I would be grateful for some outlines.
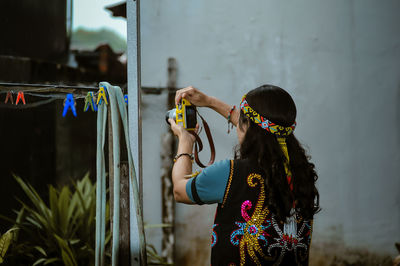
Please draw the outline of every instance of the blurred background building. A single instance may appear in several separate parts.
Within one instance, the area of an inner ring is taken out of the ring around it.
[[[26,0],[18,1],[6,0],[0,2],[0,82],[80,85],[95,86],[103,80],[126,87],[126,58],[124,52],[126,48],[126,40],[113,30],[105,28],[95,29],[79,27],[73,28],[73,0]],[[95,174],[96,142],[96,114],[91,112],[83,113],[83,99],[79,100],[78,117],[62,117],[63,101],[59,100],[44,105],[34,106],[44,98],[25,95],[28,108],[5,103],[6,93],[14,90],[14,103],[17,91],[25,89],[21,87],[9,88],[0,85],[0,137],[3,141],[0,168],[0,174],[3,180],[0,189],[0,200],[8,204],[0,204],[0,213],[9,216],[13,214],[12,210],[21,206],[14,198],[23,196],[13,177],[13,173],[27,180],[40,191],[47,191],[47,184],[63,184],[72,179],[82,178],[86,172],[90,172],[93,179]],[[9,226],[5,221],[0,220],[1,233]],[[104,5],[98,8],[112,19],[104,9]]]

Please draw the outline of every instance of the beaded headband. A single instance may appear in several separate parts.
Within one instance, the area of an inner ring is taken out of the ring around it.
[[[281,126],[274,123],[263,117],[259,114],[251,107],[249,105],[246,99],[246,95],[244,95],[241,102],[240,107],[244,114],[254,122],[262,128],[275,135],[280,136],[287,136],[291,134],[294,130],[296,126],[296,122],[291,126],[287,127]]]

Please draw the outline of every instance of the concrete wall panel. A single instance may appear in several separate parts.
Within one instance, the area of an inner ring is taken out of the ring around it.
[[[292,94],[298,109],[298,127],[295,134],[308,147],[319,174],[318,186],[320,191],[322,212],[316,216],[315,223],[314,243],[330,242],[395,254],[394,242],[400,240],[400,178],[399,133],[400,125],[400,66],[399,1],[343,1],[280,1],[252,0],[248,1],[226,0],[217,1],[173,0],[167,1],[151,0],[142,2],[142,82],[144,86],[165,86],[167,82],[167,57],[176,57],[178,64],[178,86],[194,85],[207,93],[222,98],[230,104],[238,104],[242,95],[248,90],[265,83],[270,83],[283,87]],[[144,96],[144,151],[145,217],[152,223],[160,223],[160,198],[150,191],[160,186],[155,178],[160,172],[158,154],[160,134],[166,128],[164,123],[165,96]],[[209,262],[210,230],[214,216],[215,206],[185,206],[178,203],[176,217],[177,254],[180,262],[196,257],[199,266]],[[207,110],[200,110],[208,120],[215,138],[218,160],[232,156],[232,148],[236,142],[235,133],[226,136],[226,120]],[[160,233],[149,234],[148,240],[158,242]],[[208,154],[206,150],[202,155],[205,161]]]

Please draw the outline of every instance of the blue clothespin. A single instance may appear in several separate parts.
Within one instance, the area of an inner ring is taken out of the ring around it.
[[[95,102],[93,92],[88,92],[86,98],[85,96],[85,101],[84,112],[88,111],[89,110],[89,106],[92,110],[93,111],[97,111],[97,107]]]
[[[69,93],[66,98],[64,102],[64,106],[63,115],[64,118],[67,113],[69,108],[70,108],[74,116],[76,117],[77,115],[75,107],[75,103],[74,101],[73,94]]]
[[[128,94],[125,94],[124,97],[125,103],[128,104]]]
[[[106,91],[106,87],[100,87],[99,91],[98,92],[97,105],[101,104],[103,100],[104,100],[104,101],[108,106],[108,103]]]

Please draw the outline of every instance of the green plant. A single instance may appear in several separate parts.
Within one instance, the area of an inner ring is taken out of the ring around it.
[[[157,251],[154,246],[150,244],[146,244],[147,261],[148,265],[170,265],[168,266],[174,265],[169,263],[168,263],[165,258],[164,258],[159,255],[158,255]]]
[[[154,245],[147,243],[146,245],[147,261],[148,265],[167,265],[171,266],[175,264],[168,263],[167,260],[158,254],[156,249],[154,246]],[[145,222],[145,229],[162,228],[167,227],[171,227],[171,224],[146,224]]]
[[[28,202],[24,202],[18,199],[22,206],[21,210],[17,212],[16,221],[0,215],[0,217],[15,225],[0,238],[0,262],[9,265],[94,265],[96,193],[96,184],[91,182],[87,174],[83,179],[73,183],[73,190],[68,185],[57,189],[50,185],[48,191],[49,199],[47,204],[34,188],[19,177],[13,176],[28,198]],[[170,265],[157,252],[153,245],[148,244],[146,248],[149,265]],[[145,225],[146,229],[171,226],[164,224],[157,225]],[[106,245],[110,244],[111,234],[107,225],[106,240]],[[107,201],[106,208],[106,224],[109,225],[109,205]],[[106,253],[108,260],[111,254]]]
[[[21,236],[15,242],[6,258],[6,262],[12,265],[18,264],[49,265],[94,265],[95,222],[96,200],[95,184],[90,181],[88,174],[83,179],[73,184],[74,189],[71,191],[70,186],[64,186],[58,190],[50,185],[48,190],[49,194],[49,200],[47,204],[30,184],[25,183],[20,177],[14,176],[29,200],[29,204],[19,200],[24,211],[24,215],[17,221],[15,226],[20,229]],[[109,230],[107,233],[107,243],[110,238]],[[106,220],[109,221],[109,215],[107,215]]]
[[[4,262],[4,258],[9,247],[14,240],[15,242],[15,235],[17,234],[18,228],[16,227],[14,227],[10,229],[0,237],[0,264]]]

